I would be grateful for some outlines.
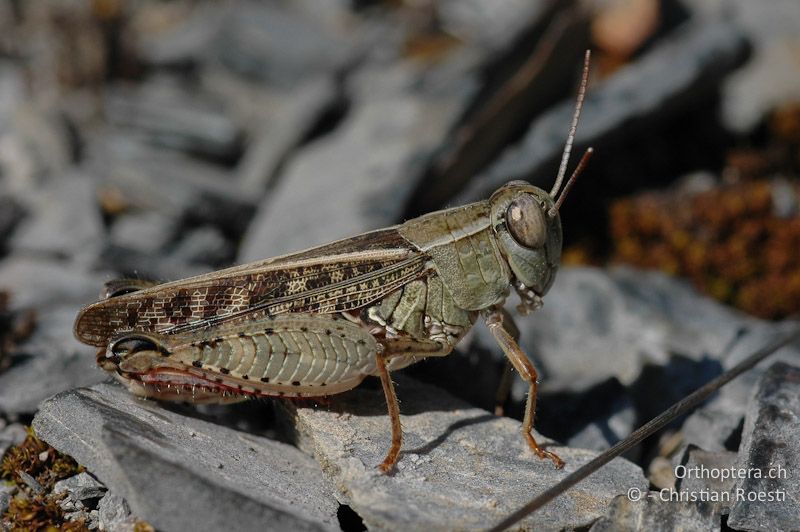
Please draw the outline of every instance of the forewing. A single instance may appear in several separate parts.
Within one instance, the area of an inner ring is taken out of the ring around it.
[[[424,273],[427,258],[398,234],[394,228],[373,232],[294,254],[240,266],[184,280],[164,284],[98,302],[83,309],[76,320],[75,336],[84,343],[101,347],[106,345],[112,336],[129,331],[153,332],[170,335],[183,333],[221,324],[292,312],[329,313],[357,309],[378,299]]]

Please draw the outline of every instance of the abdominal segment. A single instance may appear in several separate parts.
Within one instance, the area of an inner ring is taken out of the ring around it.
[[[198,402],[231,402],[257,396],[313,397],[339,393],[357,386],[365,376],[375,372],[378,345],[374,337],[358,325],[326,316],[285,315],[227,328],[208,328],[199,337],[170,339],[166,354],[160,353],[151,360],[134,360],[146,353],[135,354],[120,364],[121,376],[134,393],[152,398]]]
[[[164,371],[156,369],[146,374],[120,374],[116,376],[136,395],[154,399],[187,402],[198,404],[223,404],[239,402],[258,395],[253,393],[248,393],[228,385],[174,370]]]

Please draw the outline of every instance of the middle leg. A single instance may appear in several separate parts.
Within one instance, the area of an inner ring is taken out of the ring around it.
[[[533,423],[535,415],[538,386],[537,380],[538,376],[535,368],[509,332],[503,326],[503,314],[498,308],[483,313],[486,324],[508,359],[521,376],[529,385],[529,392],[522,427],[523,434],[532,450],[541,458],[548,458],[552,460],[556,468],[561,469],[564,465],[564,461],[555,454],[540,447],[532,435]]]
[[[399,404],[392,380],[386,365],[386,357],[382,354],[377,352],[376,356],[377,368],[382,384],[389,414],[391,422],[392,440],[391,446],[384,460],[378,467],[382,473],[387,474],[393,469],[397,462],[402,444],[402,429],[400,415]]]

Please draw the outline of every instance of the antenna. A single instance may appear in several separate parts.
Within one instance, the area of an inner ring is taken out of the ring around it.
[[[556,201],[554,206],[548,212],[548,214],[552,219],[559,210],[572,186],[587,164],[594,151],[592,147],[589,147],[580,160],[578,165],[564,187],[561,193]]]
[[[550,196],[555,198],[560,188],[566,173],[566,169],[570,156],[575,135],[585,96],[588,80],[591,52],[590,50],[586,50],[584,60],[584,65],[573,118],[564,150],[555,184],[550,192]]]

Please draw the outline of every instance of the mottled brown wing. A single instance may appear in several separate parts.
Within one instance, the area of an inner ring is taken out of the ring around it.
[[[75,335],[82,342],[103,348],[114,335],[130,331],[154,332],[168,335],[188,332],[210,326],[291,312],[328,313],[357,309],[377,300],[406,283],[425,274],[427,256],[415,248],[392,228],[368,233],[294,254],[243,265],[183,280],[159,285],[97,302],[82,309],[75,322]]]

